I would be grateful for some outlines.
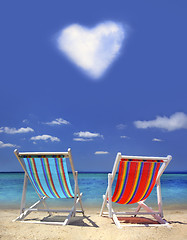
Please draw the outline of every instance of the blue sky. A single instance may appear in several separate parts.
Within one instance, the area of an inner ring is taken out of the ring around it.
[[[17,1],[0,1],[0,67],[1,90],[0,97],[0,171],[20,171],[21,168],[12,151],[16,148],[20,151],[65,151],[71,146],[74,160],[75,168],[80,171],[111,171],[117,152],[128,155],[165,156],[169,154],[174,157],[167,171],[187,171],[187,105],[186,88],[187,72],[186,68],[187,58],[187,34],[186,30],[187,20],[187,1],[124,1],[120,0],[112,1],[35,1]]]

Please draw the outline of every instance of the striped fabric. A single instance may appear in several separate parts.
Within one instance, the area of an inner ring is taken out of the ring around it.
[[[121,159],[119,167],[119,171],[115,189],[112,197],[112,201],[121,204],[131,204],[136,203],[142,200],[145,200],[150,194],[152,190],[155,185],[158,172],[160,165],[163,161],[161,160],[141,160]]]
[[[36,190],[41,196],[45,196],[49,198],[73,198],[74,194],[71,187],[69,177],[66,163],[66,159],[61,156],[21,156],[25,164],[26,170]]]

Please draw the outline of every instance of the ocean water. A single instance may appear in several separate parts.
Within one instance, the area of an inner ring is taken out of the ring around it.
[[[187,173],[172,173],[166,174],[168,173],[162,175],[161,180],[162,197],[163,201],[164,209],[169,209],[173,207],[178,209],[183,208],[187,208]],[[107,184],[107,173],[78,173],[78,182],[80,190],[83,194],[83,203],[85,207],[95,207],[99,209],[102,203],[102,197],[106,190]],[[0,173],[0,208],[19,208],[21,200],[23,185],[24,173]],[[26,199],[28,205],[33,203],[38,200],[38,197],[30,183],[28,183]],[[54,200],[50,200],[49,204],[57,207],[61,205],[63,200],[67,206],[72,203],[66,199],[56,199]],[[150,196],[150,197],[145,201],[154,206],[156,203],[156,188],[154,188]],[[73,187],[73,177],[70,172],[70,179]]]

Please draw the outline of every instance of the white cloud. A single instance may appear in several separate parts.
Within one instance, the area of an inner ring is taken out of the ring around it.
[[[124,37],[126,37],[122,25],[111,21],[101,23],[94,28],[90,29],[76,24],[71,25],[67,27],[61,31],[57,40],[59,49],[74,63],[91,77],[95,79],[101,77],[109,66],[119,54]]]
[[[103,135],[102,135],[98,133],[92,133],[88,131],[82,132],[84,131],[82,131],[74,133],[75,136],[77,136],[77,138],[73,138],[74,141],[80,141],[84,142],[93,141],[93,139],[98,137],[103,138],[104,138]]]
[[[46,122],[45,124],[53,126],[51,125],[67,125],[71,123],[69,122],[68,121],[61,118],[56,118],[56,119],[50,122]]]
[[[162,140],[157,138],[153,138],[152,141],[159,142],[163,141]]]
[[[19,147],[13,144],[7,143],[3,143],[1,140],[0,143],[0,148],[11,147]]]
[[[57,137],[52,136],[48,135],[37,135],[39,136],[31,137],[31,140],[37,141],[40,140],[46,141],[49,140],[53,142],[57,141],[58,142],[61,140]]]
[[[120,138],[121,138],[125,139],[129,137],[125,136],[120,136]]]
[[[84,131],[81,131],[73,134],[76,136],[77,136],[81,138],[92,138],[99,137],[103,138],[103,135],[102,135],[98,133],[92,133],[88,131],[82,132]]]
[[[97,151],[96,150],[95,155],[104,154],[109,154],[109,152],[105,151]]]
[[[17,128],[2,127],[0,129],[0,133],[3,132],[4,133],[11,134],[15,134],[24,133],[33,132],[34,130],[33,129],[29,127],[16,129]]]
[[[126,125],[124,124],[119,124],[115,127],[117,127],[117,129],[122,130],[126,128]]]
[[[93,139],[88,138],[84,139],[86,138],[73,138],[74,141],[79,141],[84,142],[93,141]]]
[[[169,117],[164,116],[164,117],[157,116],[155,120],[145,121],[135,121],[134,123],[137,128],[147,129],[148,128],[158,128],[165,129],[169,131],[172,131],[180,129],[187,129],[187,116],[185,113],[181,112],[176,112],[168,118]]]
[[[29,122],[29,120],[27,119],[25,119],[21,122],[28,124]]]

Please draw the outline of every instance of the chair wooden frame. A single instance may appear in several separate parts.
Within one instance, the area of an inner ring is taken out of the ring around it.
[[[119,220],[118,219],[118,215],[122,216],[127,215],[133,215],[135,218],[137,214],[145,215],[149,214],[151,215],[160,223],[158,224],[149,224],[149,226],[159,226],[163,225],[168,226],[168,222],[163,219],[163,210],[161,192],[161,185],[160,180],[161,176],[165,170],[172,158],[169,154],[167,157],[153,157],[131,156],[127,156],[123,155],[120,153],[118,153],[115,160],[112,172],[108,174],[108,186],[105,195],[103,195],[103,202],[100,213],[100,216],[107,216],[112,219],[118,228],[122,228],[122,226]],[[147,160],[163,160],[163,162],[158,172],[156,180],[157,193],[158,211],[156,212],[154,211],[149,207],[145,204],[145,200],[137,202],[138,206],[135,212],[115,212],[112,206],[112,186],[118,167],[119,163],[121,159],[126,159]],[[127,225],[122,225],[125,226],[145,226],[146,225],[136,224],[125,224]],[[106,206],[108,210],[108,212],[104,212],[104,207]],[[146,212],[139,212],[142,207]],[[146,226],[148,226],[147,223]]]
[[[82,213],[84,217],[84,212],[81,197],[82,197],[82,193],[80,193],[78,183],[78,173],[79,172],[75,171],[71,152],[71,150],[69,147],[68,152],[20,152],[19,153],[17,149],[14,150],[14,154],[15,154],[23,169],[25,173],[24,175],[24,179],[22,196],[20,210],[20,215],[14,220],[12,221],[23,221],[26,216],[32,212],[48,212],[51,216],[53,211],[54,213],[60,212],[69,213],[64,222],[58,222],[38,221],[40,222],[32,221],[28,221],[26,222],[33,223],[37,223],[59,225],[66,225],[70,222],[71,218],[76,216],[76,213]],[[49,209],[47,206],[46,201],[44,201],[48,198],[45,196],[41,197],[36,188],[32,182],[26,169],[22,159],[21,160],[20,156],[25,156],[40,155],[62,155],[66,158],[69,158],[70,163],[75,185],[74,188],[74,200],[73,207],[69,210],[65,209],[60,210],[56,209]],[[33,205],[28,208],[25,208],[26,204],[26,194],[28,181],[29,179],[31,183],[39,198],[39,200],[33,204]],[[44,209],[38,209],[37,206],[41,203],[42,203],[44,207]],[[77,210],[77,206],[79,202],[81,210]]]

